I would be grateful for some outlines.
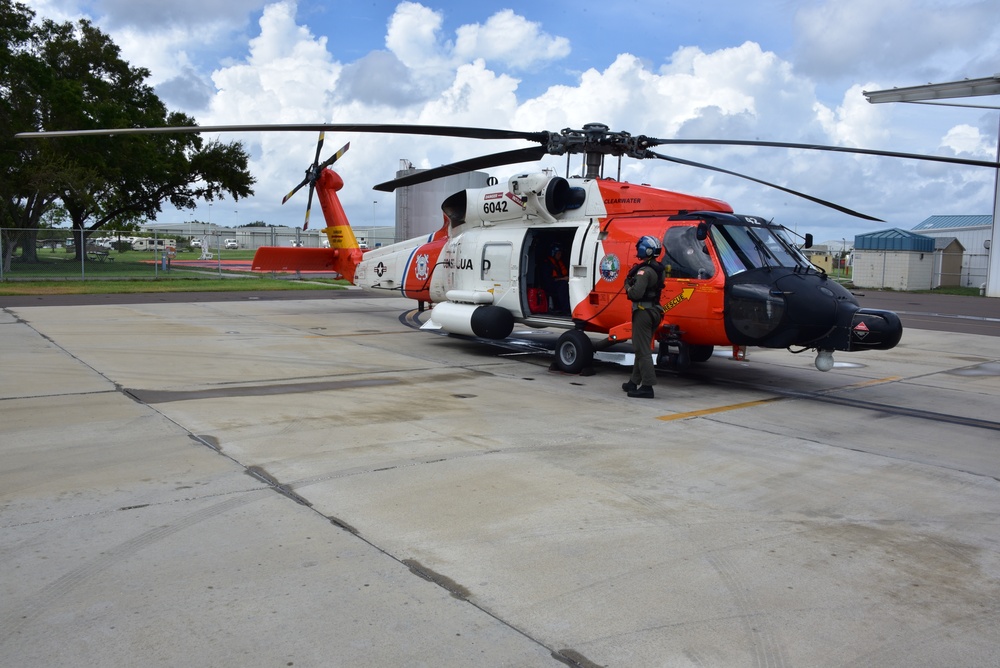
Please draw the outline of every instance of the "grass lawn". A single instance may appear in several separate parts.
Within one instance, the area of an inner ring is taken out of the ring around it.
[[[348,285],[346,281],[322,277],[310,278],[306,281],[275,277],[270,274],[226,270],[224,263],[220,269],[214,264],[210,267],[185,267],[174,264],[169,271],[163,271],[161,262],[154,262],[154,253],[146,251],[111,251],[104,261],[87,259],[83,262],[61,249],[53,251],[47,249],[38,251],[38,263],[21,263],[15,259],[0,285],[0,295],[91,294],[265,290],[297,290],[340,289]],[[249,260],[255,255],[253,250],[222,251],[221,260]],[[176,260],[198,260],[200,252],[178,252]],[[214,260],[220,258],[216,251]]]
[[[41,248],[37,253],[38,263],[23,263],[15,256],[8,277],[5,272],[5,278],[44,278],[92,276],[97,277],[131,275],[145,275],[154,276],[161,273],[162,262],[159,254],[148,251],[108,251],[106,258],[98,259],[86,259],[83,263],[72,254],[62,249],[53,250]],[[254,255],[254,250],[234,250],[221,253],[221,260],[251,260]],[[198,260],[201,254],[197,252],[177,252],[176,260]],[[214,251],[214,259],[219,260],[220,254]]]
[[[171,292],[212,292],[258,290],[320,290],[343,289],[347,284],[344,280],[312,279],[307,281],[250,277],[246,279],[176,278],[157,280],[73,280],[7,281],[0,283],[0,295],[104,294],[154,293]]]
[[[977,287],[941,287],[930,290],[914,290],[913,293],[930,294],[942,294],[968,296],[980,296],[980,289]]]

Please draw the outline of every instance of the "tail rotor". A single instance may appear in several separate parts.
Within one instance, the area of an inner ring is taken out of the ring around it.
[[[319,159],[325,139],[325,132],[321,131],[319,137],[313,163],[306,170],[304,179],[291,190],[282,200],[282,204],[286,203],[301,188],[308,184],[309,192],[303,230],[308,229],[311,209],[315,188],[315,184],[323,170],[331,165],[344,155],[349,148],[350,142],[320,164]]]

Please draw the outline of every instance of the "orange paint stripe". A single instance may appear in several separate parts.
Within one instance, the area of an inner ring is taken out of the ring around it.
[[[787,397],[773,397],[771,398],[712,408],[664,416],[659,416],[657,420],[668,421],[698,417],[712,414],[752,407],[784,399]]]

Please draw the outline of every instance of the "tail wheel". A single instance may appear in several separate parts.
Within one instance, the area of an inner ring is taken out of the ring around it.
[[[579,373],[584,369],[592,365],[594,357],[594,347],[592,341],[584,332],[577,330],[568,330],[559,337],[556,347],[556,366],[561,370],[567,373]]]

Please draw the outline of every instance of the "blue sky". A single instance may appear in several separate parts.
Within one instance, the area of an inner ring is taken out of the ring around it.
[[[463,2],[200,0],[32,0],[27,3],[41,16],[65,21],[87,16],[114,38],[128,61],[151,70],[151,81],[170,108],[187,112],[204,125],[270,122],[408,122],[554,131],[595,121],[635,134],[807,142],[995,159],[999,112],[912,105],[870,105],[860,91],[1000,74],[1000,2],[989,0],[747,0],[572,2],[508,2],[492,6]],[[654,161],[628,163],[622,178],[724,199],[741,212],[768,217],[826,240],[889,227],[910,228],[931,214],[980,214],[992,211],[994,173],[986,169],[946,167],[895,160],[777,150],[685,147],[673,153],[785,185],[885,219],[886,223],[867,223],[742,180]],[[522,144],[358,135],[326,138],[330,152],[349,140],[353,147],[337,166],[348,184],[343,193],[346,210],[363,224],[392,224],[393,198],[370,187],[393,176],[401,158],[425,168]],[[314,151],[315,136],[258,134],[223,138],[244,140],[252,154],[257,194],[249,200],[214,204],[212,222],[238,225],[256,220],[300,226],[305,202],[280,205],[281,197],[298,182]],[[161,222],[190,218],[189,214],[164,211]],[[527,166],[494,169],[501,180]],[[554,159],[546,164],[563,171],[564,160]],[[996,106],[995,96],[972,101]],[[195,217],[207,220],[206,206]]]

